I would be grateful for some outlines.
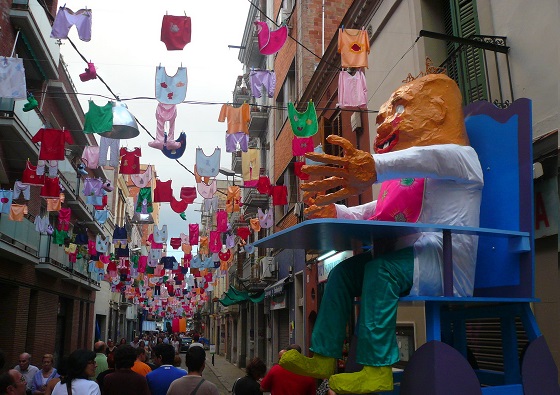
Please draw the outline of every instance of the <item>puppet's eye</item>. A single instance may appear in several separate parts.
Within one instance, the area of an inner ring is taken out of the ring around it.
[[[404,111],[405,109],[403,105],[398,105],[395,110],[396,114],[397,114],[401,115],[400,114],[404,113]]]

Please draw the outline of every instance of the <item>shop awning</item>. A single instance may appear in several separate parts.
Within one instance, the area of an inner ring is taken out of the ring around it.
[[[259,292],[251,293],[235,289],[233,286],[230,286],[228,290],[218,301],[224,306],[228,306],[240,303],[249,300],[254,303],[258,303],[264,300],[265,292]]]
[[[265,287],[264,293],[265,297],[269,298],[280,294],[284,292],[284,287],[287,282],[288,282],[289,278],[290,277],[286,277],[282,279],[271,285],[266,288]]]

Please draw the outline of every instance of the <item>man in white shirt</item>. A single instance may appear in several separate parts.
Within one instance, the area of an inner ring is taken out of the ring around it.
[[[30,392],[31,390],[33,379],[35,375],[39,370],[39,368],[35,366],[30,364],[31,356],[29,353],[23,352],[19,357],[18,365],[15,366],[14,369],[22,374],[25,378],[26,382],[26,386],[27,392]]]

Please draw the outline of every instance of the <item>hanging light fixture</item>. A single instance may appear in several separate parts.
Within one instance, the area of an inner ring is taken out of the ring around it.
[[[152,213],[144,214],[137,212],[135,212],[133,216],[130,221],[133,224],[153,224],[154,220],[151,214]]]
[[[137,123],[134,116],[130,112],[125,104],[119,101],[115,101],[112,109],[113,117],[113,127],[111,131],[101,134],[105,137],[113,139],[130,139],[138,136],[140,134]]]

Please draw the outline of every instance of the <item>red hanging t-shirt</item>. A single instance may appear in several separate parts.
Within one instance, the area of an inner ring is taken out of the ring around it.
[[[39,155],[39,160],[65,160],[65,143],[70,145],[74,144],[73,140],[69,131],[65,130],[52,129],[42,128],[34,135],[31,141],[35,143],[41,143]]]
[[[140,174],[140,165],[141,149],[138,147],[134,148],[134,150],[130,151],[125,147],[121,147],[119,152],[121,161],[120,162],[119,174]]]
[[[153,202],[166,202],[170,203],[173,197],[171,183],[172,185],[172,180],[165,181],[161,181],[156,179],[156,187],[154,191],[154,197]]]
[[[281,186],[274,186],[272,187],[272,191],[273,205],[284,205],[288,204],[287,197],[287,186],[283,185],[279,185]]]

